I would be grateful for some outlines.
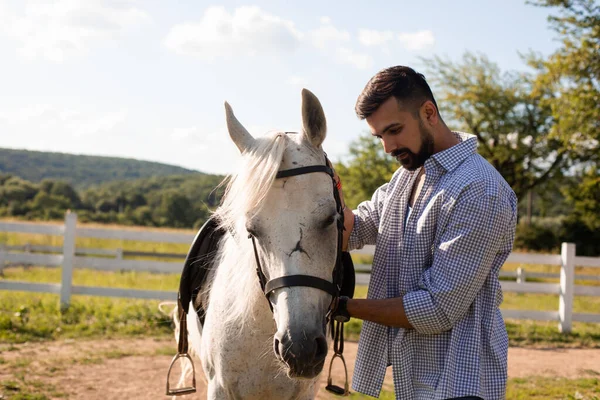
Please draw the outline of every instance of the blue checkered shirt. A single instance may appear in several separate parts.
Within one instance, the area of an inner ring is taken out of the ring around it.
[[[370,244],[375,246],[368,299],[403,297],[406,316],[414,329],[391,328],[365,320],[362,328],[352,385],[354,390],[375,397],[379,396],[387,366],[392,365],[396,399],[438,400],[466,396],[479,396],[487,400],[504,399],[506,390],[508,339],[506,329],[499,308],[503,298],[498,273],[512,249],[517,216],[517,200],[514,192],[493,166],[477,153],[477,139],[472,135],[455,132],[460,143],[429,158],[425,164],[426,176],[423,188],[405,222],[405,216],[412,188],[419,172],[399,168],[389,182],[377,189],[371,200],[361,203],[355,211],[355,225],[349,241],[349,251]]]

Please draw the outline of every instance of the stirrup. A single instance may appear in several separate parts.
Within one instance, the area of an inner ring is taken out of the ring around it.
[[[327,384],[325,389],[329,392],[341,396],[348,396],[349,394],[348,374],[346,365],[345,360],[342,354],[336,353],[332,358],[330,362]],[[336,357],[339,357],[342,361],[345,374],[345,381],[344,388],[332,384],[332,378],[331,374],[332,368],[333,363]]]
[[[182,395],[191,394],[196,392],[196,388],[195,369],[194,364],[191,358],[188,353],[179,353],[174,356],[172,360],[167,374],[166,391],[166,395],[171,396],[177,396]],[[178,358],[183,358],[188,359],[192,367],[193,378],[191,387],[185,387],[181,388],[171,389],[169,381],[171,371],[175,362]]]

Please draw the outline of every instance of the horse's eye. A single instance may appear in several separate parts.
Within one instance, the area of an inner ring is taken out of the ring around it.
[[[251,223],[247,223],[246,225],[246,229],[247,231],[251,236],[258,237],[259,230],[258,229],[256,225]]]
[[[327,228],[328,227],[335,222],[336,219],[336,215],[331,215],[323,221],[322,226],[323,228]]]

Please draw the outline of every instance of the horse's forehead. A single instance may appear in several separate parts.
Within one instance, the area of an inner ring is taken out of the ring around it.
[[[310,148],[310,145],[303,140],[302,133],[288,133],[287,135],[288,139],[282,162],[282,169],[295,168],[304,165],[311,165],[320,162],[317,157],[319,153]]]

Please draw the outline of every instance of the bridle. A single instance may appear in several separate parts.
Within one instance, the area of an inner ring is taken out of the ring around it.
[[[285,178],[312,173],[322,172],[326,173],[331,177],[334,197],[339,218],[337,222],[338,240],[335,266],[332,275],[332,281],[309,275],[298,274],[294,275],[288,275],[268,280],[262,269],[258,253],[255,236],[249,233],[248,238],[252,240],[256,263],[257,276],[262,290],[266,298],[272,313],[273,307],[269,297],[278,288],[299,286],[315,288],[329,293],[332,298],[326,318],[331,324],[331,331],[334,341],[334,355],[331,360],[329,368],[328,384],[325,389],[337,395],[349,395],[347,367],[343,356],[343,324],[332,319],[331,314],[342,287],[344,270],[342,262],[342,247],[344,224],[344,211],[337,184],[334,178],[334,172],[325,154],[326,165],[315,165],[279,171],[276,175],[275,179]],[[342,360],[346,377],[344,389],[332,384],[331,371],[333,362],[337,356]]]
[[[333,299],[339,296],[343,278],[342,274],[343,270],[341,262],[342,236],[344,227],[343,212],[339,192],[335,183],[333,170],[327,165],[314,165],[312,166],[302,167],[279,171],[276,176],[276,179],[284,178],[318,172],[324,172],[331,176],[333,184],[333,191],[336,204],[336,210],[340,215],[337,226],[338,234],[338,239],[336,263],[332,275],[332,281],[308,275],[288,275],[268,280],[262,269],[257,249],[255,236],[249,233],[248,237],[252,240],[256,262],[257,275],[263,292],[267,298],[271,311],[273,311],[272,305],[269,299],[272,292],[280,288],[297,286],[312,287],[329,293]]]

